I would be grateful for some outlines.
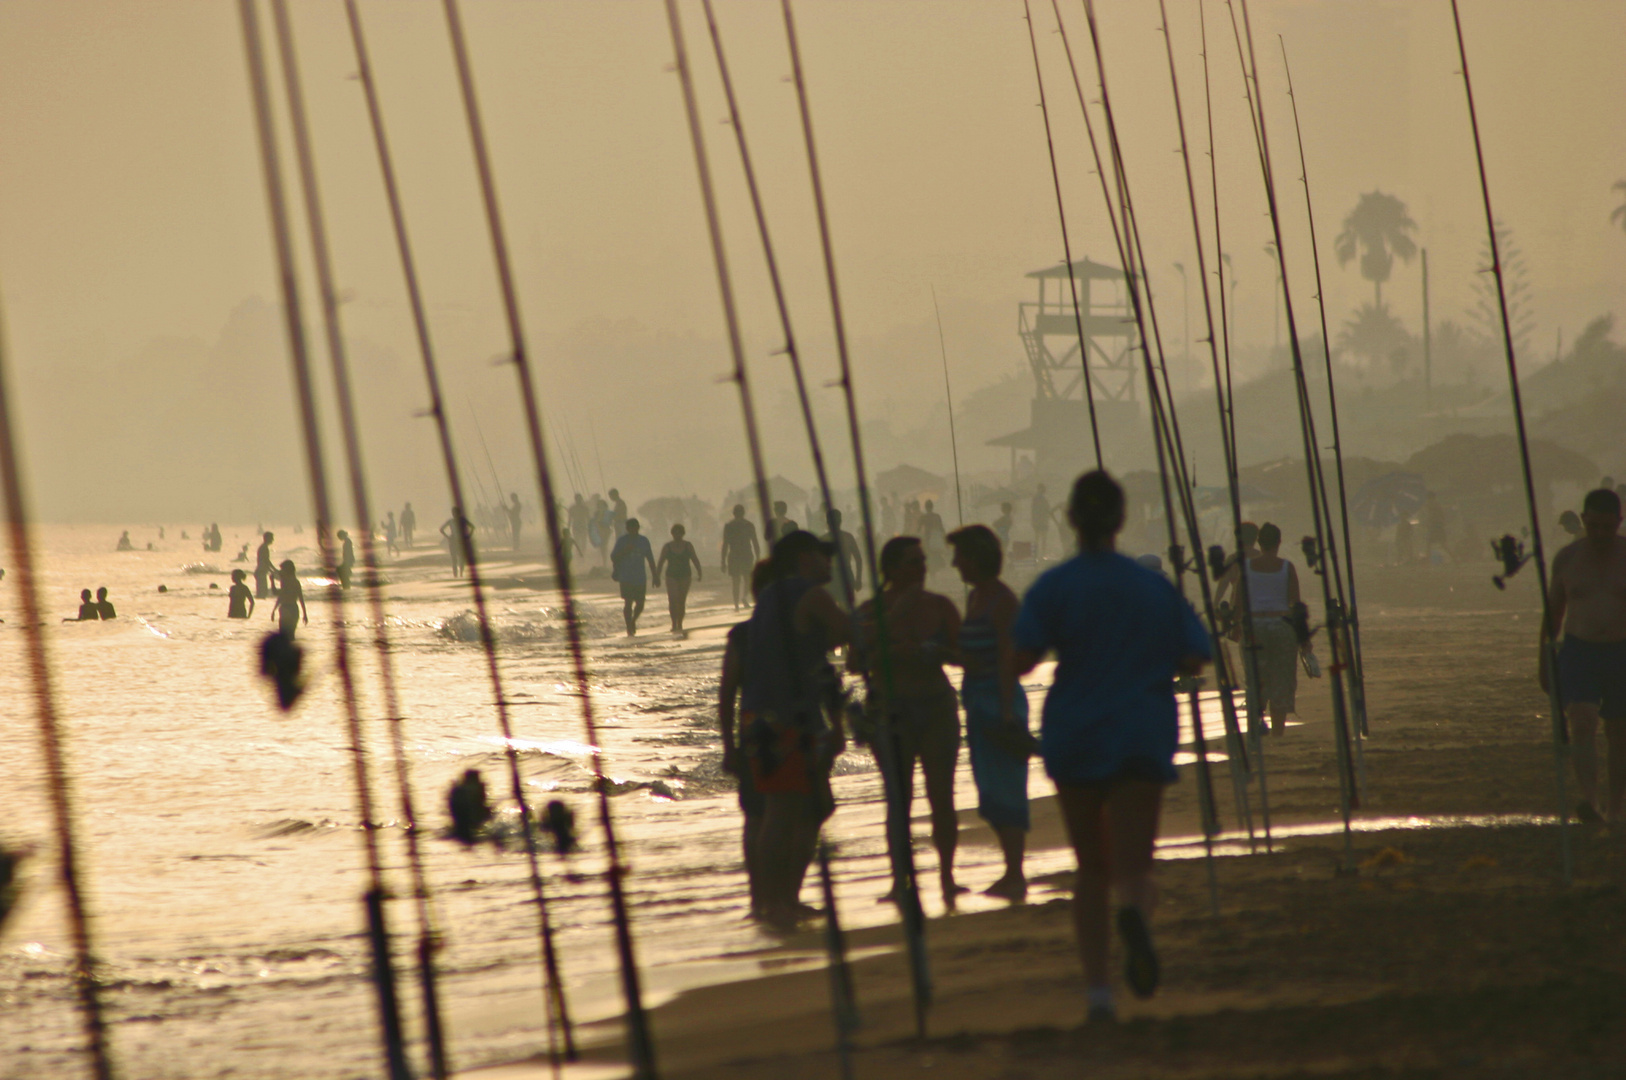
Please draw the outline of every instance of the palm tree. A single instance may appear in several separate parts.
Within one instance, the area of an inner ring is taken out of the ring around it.
[[[1417,247],[1411,235],[1417,228],[1404,203],[1396,197],[1375,191],[1361,195],[1356,207],[1345,217],[1342,230],[1335,242],[1335,252],[1341,266],[1349,264],[1360,253],[1360,269],[1363,276],[1375,284],[1375,306],[1382,306],[1381,286],[1390,277],[1395,256],[1408,264],[1416,255]]]
[[[1624,231],[1626,228],[1626,179],[1615,182],[1612,189],[1622,193],[1622,204],[1612,211],[1610,217],[1611,221],[1618,222]]]

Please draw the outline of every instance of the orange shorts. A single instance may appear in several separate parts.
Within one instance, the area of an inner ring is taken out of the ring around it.
[[[812,792],[810,761],[802,733],[792,726],[774,726],[769,734],[771,751],[764,756],[760,742],[757,751],[751,755],[751,766],[754,785],[760,793],[808,793]],[[755,722],[755,715],[746,713],[746,729]]]

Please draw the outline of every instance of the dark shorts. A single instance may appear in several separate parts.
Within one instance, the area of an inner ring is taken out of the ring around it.
[[[1168,767],[1149,757],[1131,756],[1124,759],[1115,773],[1107,778],[1079,781],[1067,781],[1066,786],[1104,794],[1126,781],[1138,781],[1164,785],[1176,782],[1170,779]]]
[[[1626,641],[1612,642],[1593,642],[1567,636],[1560,645],[1558,653],[1559,691],[1563,705],[1576,703],[1599,705],[1602,718],[1613,720],[1626,719]]]
[[[643,581],[635,582],[619,582],[620,594],[623,600],[639,602],[644,601],[646,597],[647,583]]]

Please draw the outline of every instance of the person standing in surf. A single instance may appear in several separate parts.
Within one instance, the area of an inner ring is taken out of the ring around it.
[[[416,517],[411,502],[406,502],[400,516],[399,523],[403,547],[410,549],[413,545],[416,522]]]
[[[245,583],[246,574],[242,569],[232,570],[231,578],[232,582],[228,595],[228,619],[247,619],[251,617],[256,602],[252,592]]]
[[[1563,714],[1570,724],[1574,766],[1581,790],[1576,816],[1585,823],[1603,820],[1598,803],[1597,734],[1601,719],[1608,740],[1609,792],[1607,819],[1619,822],[1626,807],[1626,539],[1618,535],[1622,519],[1622,501],[1616,492],[1602,486],[1585,495],[1582,514],[1583,537],[1562,548],[1554,558],[1549,589],[1550,635],[1543,635],[1540,672],[1542,689],[1549,690],[1551,674],[1548,670],[1549,640],[1561,637],[1558,650],[1558,691]]]
[[[1073,905],[1075,929],[1087,986],[1089,1020],[1111,1022],[1116,1016],[1108,967],[1110,898],[1117,891],[1116,923],[1126,954],[1126,980],[1137,997],[1151,997],[1160,982],[1160,966],[1150,935],[1153,857],[1164,787],[1178,779],[1173,760],[1179,742],[1175,676],[1198,674],[1212,656],[1212,644],[1197,615],[1168,579],[1116,552],[1116,537],[1126,519],[1123,490],[1105,471],[1091,471],[1075,481],[1067,512],[1077,536],[1078,554],[1044,573],[1027,592],[1012,631],[1014,649],[1006,663],[1004,682],[1010,686],[1052,652],[1058,662],[1042,715],[1040,753],[1054,783],[1078,866]]]
[[[355,559],[354,546],[351,538],[346,530],[340,529],[337,533],[337,537],[341,543],[341,554],[336,569],[338,581],[342,589],[349,590]]]
[[[290,641],[294,638],[301,621],[308,626],[308,611],[306,607],[301,583],[298,577],[295,565],[292,560],[285,560],[280,564],[276,597],[270,618],[278,623],[281,634]]]
[[[262,542],[257,549],[254,573],[255,583],[255,594],[257,598],[264,599],[271,595],[269,590],[270,579],[274,574],[271,553],[271,546],[274,540],[273,532],[267,531],[263,533]]]
[[[454,506],[448,520],[444,522],[439,531],[446,540],[450,556],[452,577],[462,577],[465,566],[465,560],[472,560],[474,556],[474,544],[475,527],[463,513],[460,507]]]

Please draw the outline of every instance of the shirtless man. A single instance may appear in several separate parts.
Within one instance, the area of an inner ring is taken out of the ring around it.
[[[1619,821],[1626,806],[1626,539],[1618,535],[1622,514],[1620,496],[1609,488],[1598,488],[1584,498],[1582,517],[1585,535],[1562,549],[1553,560],[1549,605],[1555,638],[1561,630],[1558,649],[1558,698],[1570,727],[1574,761],[1581,797],[1575,814],[1581,821],[1599,821],[1596,735],[1601,717],[1609,743],[1609,819]],[[1549,691],[1547,636],[1543,635],[1540,672],[1542,688]]]

